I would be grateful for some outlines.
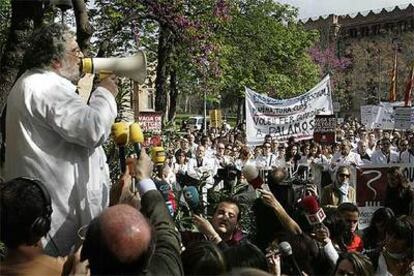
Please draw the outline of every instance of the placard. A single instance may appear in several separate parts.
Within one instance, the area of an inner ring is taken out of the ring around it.
[[[162,127],[162,112],[140,112],[138,116],[138,121],[142,130],[145,132],[152,132],[161,133]]]
[[[414,187],[414,164],[402,163],[396,163],[394,164],[368,165],[360,166],[356,171],[356,199],[357,205],[360,211],[359,230],[368,227],[373,214],[377,209],[383,207],[386,194],[386,189],[388,181],[386,171],[391,167],[400,167],[404,176],[405,175],[410,183],[411,187]]]
[[[335,140],[336,118],[335,115],[317,115],[315,116],[314,137],[314,141],[321,144],[332,144],[336,141]]]
[[[396,107],[394,110],[395,116],[394,114],[395,119],[394,128],[397,129],[402,130],[411,129],[412,125],[412,108],[410,107]]]

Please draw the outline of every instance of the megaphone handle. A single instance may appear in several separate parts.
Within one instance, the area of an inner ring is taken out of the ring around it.
[[[124,145],[120,145],[119,147],[119,151],[120,167],[121,172],[123,175],[126,171],[125,152],[125,147]]]
[[[140,157],[141,151],[141,147],[140,143],[134,143],[134,148],[135,152],[137,155],[137,159],[141,158]]]

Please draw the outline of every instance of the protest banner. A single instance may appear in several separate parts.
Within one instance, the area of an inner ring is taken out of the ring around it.
[[[152,132],[161,133],[162,127],[162,112],[140,112],[138,116],[138,121],[142,130],[145,132]]]
[[[317,115],[315,116],[314,137],[314,141],[321,144],[332,144],[336,141],[335,140],[336,118],[335,115]]]
[[[394,110],[395,116],[394,114],[395,120],[394,128],[397,129],[402,130],[411,129],[412,125],[412,108],[410,107],[396,107]]]
[[[372,129],[378,128],[383,129],[394,129],[395,121],[395,117],[394,108],[403,106],[403,102],[380,102],[380,105],[364,105],[360,107],[361,115],[361,123],[367,127],[365,128]]]
[[[368,227],[373,214],[377,209],[383,207],[386,193],[386,188],[388,182],[386,172],[389,167],[399,167],[410,183],[411,187],[414,187],[414,164],[400,163],[393,164],[367,165],[359,167],[356,171],[356,197],[357,205],[360,211],[359,226],[359,230]]]
[[[246,105],[246,137],[248,145],[257,145],[263,143],[265,135],[269,134],[280,141],[285,141],[292,136],[299,140],[311,139],[313,136],[315,115],[333,115],[330,83],[330,79],[327,75],[321,82],[305,94],[292,98],[280,100],[268,97],[260,94],[246,87],[245,95]]]

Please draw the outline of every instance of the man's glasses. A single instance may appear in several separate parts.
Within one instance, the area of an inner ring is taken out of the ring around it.
[[[81,58],[82,56],[83,58],[83,54],[80,48],[76,47],[78,48],[75,48],[67,52],[67,54],[77,57]]]
[[[350,178],[350,174],[342,174],[344,173],[338,175],[341,177],[346,178]]]

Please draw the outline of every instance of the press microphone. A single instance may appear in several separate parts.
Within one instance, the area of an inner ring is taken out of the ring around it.
[[[170,184],[163,180],[158,180],[160,181],[155,181],[156,186],[162,195],[169,211],[172,217],[174,215],[176,208],[175,196],[172,190]]]
[[[188,205],[191,211],[192,211],[197,214],[199,214],[200,204],[200,198],[199,193],[196,187],[192,186],[188,186],[184,188],[183,191],[184,198]]]
[[[285,257],[290,263],[294,273],[294,275],[302,275],[302,273],[293,255],[292,247],[291,246],[288,242],[284,241],[284,242],[279,243],[279,250],[283,257]]]
[[[165,151],[163,147],[157,146],[158,147],[153,147],[151,151],[151,156],[153,163],[157,166],[161,166],[165,163],[166,157]]]
[[[310,225],[316,225],[322,223],[326,216],[323,210],[320,206],[317,200],[314,196],[304,196],[299,203],[305,211],[305,215]]]
[[[136,154],[138,159],[139,159],[141,152],[141,145],[144,141],[144,136],[139,124],[140,123],[134,122],[129,126],[130,136],[130,142],[133,144],[134,150]]]
[[[254,189],[260,188],[263,183],[264,183],[263,180],[259,174],[259,172],[256,166],[254,165],[247,164],[243,167],[242,172],[243,174],[249,184],[253,186]]]
[[[115,142],[118,146],[119,152],[120,165],[121,173],[125,173],[126,169],[125,156],[126,156],[125,151],[125,146],[128,142],[129,136],[129,130],[128,123],[126,122],[117,122],[112,125],[111,131],[113,138]]]

